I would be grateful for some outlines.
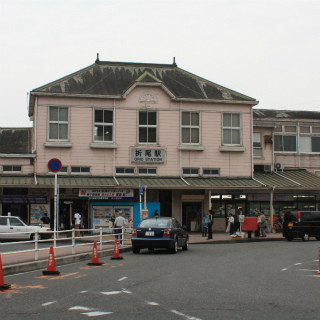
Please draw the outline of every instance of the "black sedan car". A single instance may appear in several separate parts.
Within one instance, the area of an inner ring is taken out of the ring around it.
[[[139,253],[140,249],[147,248],[150,250],[157,248],[164,248],[168,249],[173,253],[178,253],[178,247],[182,247],[183,250],[188,250],[189,246],[189,238],[187,232],[183,229],[181,225],[176,219],[169,217],[152,217],[141,221],[137,228],[133,230],[132,237],[132,249],[135,254]]]

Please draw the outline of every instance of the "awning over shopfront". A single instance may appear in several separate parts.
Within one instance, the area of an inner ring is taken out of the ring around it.
[[[238,189],[236,188],[255,190],[264,190],[273,188],[287,190],[309,190],[320,191],[320,177],[305,170],[286,170],[284,171],[269,173],[255,173],[253,178],[234,178],[212,177],[208,178],[200,177],[186,177],[182,178],[178,177],[110,177],[72,176],[58,176],[58,183],[61,188],[139,188],[140,183],[148,188],[159,189],[190,189],[194,188],[199,189]],[[48,176],[37,176],[37,185],[34,178],[29,176],[4,176],[0,177],[0,187],[24,187],[28,186],[37,187],[54,187],[54,175]]]
[[[313,174],[306,170],[285,170],[280,172],[268,173],[255,173],[254,178],[269,187],[274,187],[278,189],[286,189],[295,190],[293,189],[300,190],[298,189],[305,190],[314,190],[320,192],[320,177],[314,174]]]

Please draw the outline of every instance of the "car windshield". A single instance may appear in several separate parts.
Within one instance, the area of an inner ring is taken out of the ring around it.
[[[144,220],[140,223],[140,227],[145,228],[151,227],[152,228],[161,228],[170,227],[170,220],[166,219],[163,219],[159,218],[157,219],[150,219]]]

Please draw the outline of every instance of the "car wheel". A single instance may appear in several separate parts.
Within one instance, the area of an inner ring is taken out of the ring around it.
[[[316,236],[316,239],[320,241],[320,236]]]
[[[174,243],[171,250],[172,253],[175,254],[178,252],[178,243],[177,239],[174,239]]]
[[[184,246],[181,248],[184,250],[188,250],[189,248],[189,238],[186,238],[186,240]]]
[[[294,239],[291,237],[286,237],[287,242],[288,241],[292,241]]]
[[[149,251],[153,252],[154,250],[154,248],[148,248]]]
[[[304,233],[302,239],[304,241],[308,241],[309,239],[309,234],[308,233]]]
[[[132,250],[134,254],[139,254],[140,250],[140,248],[132,247]]]

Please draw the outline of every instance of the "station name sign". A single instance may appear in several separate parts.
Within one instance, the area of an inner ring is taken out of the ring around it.
[[[131,150],[131,162],[134,163],[164,163],[165,161],[165,149],[150,149],[138,148],[134,148],[132,149]]]
[[[79,189],[79,196],[80,198],[99,199],[120,200],[133,200],[134,196],[134,194],[133,189]]]

